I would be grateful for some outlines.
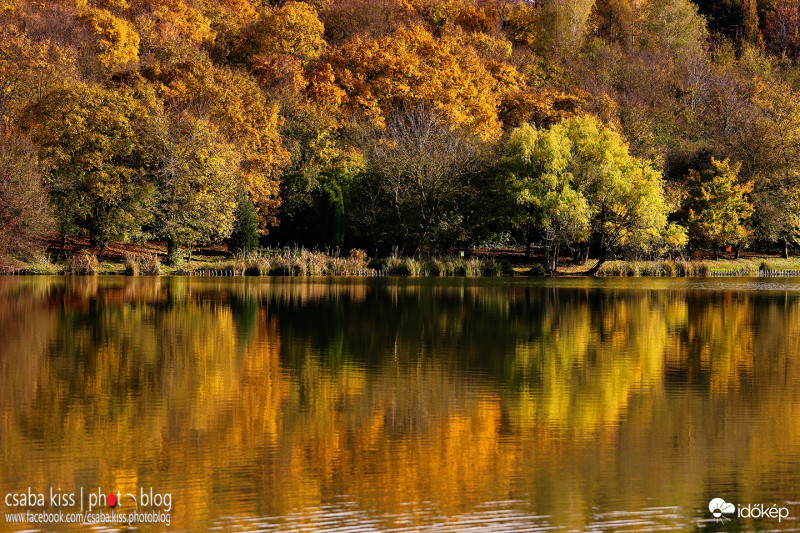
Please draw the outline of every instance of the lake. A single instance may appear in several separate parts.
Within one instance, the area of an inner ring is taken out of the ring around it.
[[[75,510],[91,491],[120,494],[117,511],[141,507],[166,513],[169,495],[170,529],[244,531],[448,531],[787,530],[800,528],[800,282],[791,278],[731,279],[572,279],[132,278],[102,277],[0,277],[0,491],[2,512]],[[714,517],[708,507],[714,497],[735,504],[736,512]],[[46,495],[44,505],[9,505],[32,492]],[[755,516],[771,509],[786,509],[788,517]],[[0,532],[37,527],[10,524],[0,520]],[[75,497],[52,506],[51,492]],[[71,529],[62,523],[44,529]]]

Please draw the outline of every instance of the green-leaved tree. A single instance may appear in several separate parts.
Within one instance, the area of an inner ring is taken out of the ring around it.
[[[572,143],[561,128],[539,130],[527,124],[513,131],[506,148],[505,164],[511,189],[519,207],[515,222],[523,227],[527,242],[526,251],[530,251],[530,242],[536,228],[540,229],[546,246],[545,264],[548,269],[557,271],[558,257],[562,246],[588,239],[590,223],[593,212],[583,194],[576,189],[575,177],[572,171]]]
[[[719,247],[728,244],[736,245],[737,253],[740,246],[745,243],[752,231],[746,224],[753,211],[753,207],[747,198],[753,187],[751,183],[739,183],[738,176],[741,167],[740,163],[731,164],[728,159],[721,161],[712,158],[710,167],[702,171],[690,170],[686,186],[688,195],[685,204],[687,211],[690,237],[696,241],[713,247],[716,259]]]
[[[150,219],[153,191],[145,176],[144,167],[147,157],[140,141],[140,128],[146,114],[142,106],[125,93],[87,85],[76,85],[50,91],[25,111],[25,125],[38,149],[46,184],[53,200],[62,233],[66,234],[87,231],[94,246],[104,247],[110,240],[128,240],[142,235],[142,225]]]
[[[258,223],[256,211],[252,202],[244,191],[240,191],[239,198],[235,218],[234,227],[230,239],[229,247],[232,252],[251,252],[257,250],[259,241],[258,236]]]
[[[505,163],[509,171],[510,183],[521,209],[517,222],[540,229],[549,248],[556,251],[561,245],[586,239],[590,233],[599,250],[599,265],[606,260],[610,252],[624,247],[647,251],[662,239],[668,210],[661,173],[649,162],[632,157],[623,138],[593,117],[574,117],[557,124],[549,130],[541,130],[525,125],[512,132],[507,148]]]

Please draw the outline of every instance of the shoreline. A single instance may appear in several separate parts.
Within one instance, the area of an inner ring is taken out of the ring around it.
[[[414,257],[397,253],[387,256],[370,258],[365,250],[353,249],[346,254],[339,251],[327,252],[313,251],[298,247],[263,248],[251,253],[232,254],[215,245],[183,257],[177,265],[161,264],[168,255],[151,243],[150,247],[133,250],[121,248],[101,262],[95,252],[87,247],[73,247],[70,259],[54,262],[57,251],[52,249],[34,254],[28,261],[0,258],[0,275],[108,275],[141,276],[167,275],[211,277],[264,276],[391,277],[682,277],[740,277],[744,278],[800,276],[800,257],[784,258],[763,254],[745,253],[739,259],[729,258],[710,259],[701,255],[692,259],[662,260],[608,260],[598,267],[596,258],[580,262],[569,259],[561,260],[556,272],[546,271],[538,256],[525,258],[519,249],[474,249],[468,256],[419,252]]]

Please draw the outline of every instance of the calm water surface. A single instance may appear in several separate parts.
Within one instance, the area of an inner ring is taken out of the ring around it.
[[[237,531],[451,531],[786,530],[800,526],[800,279],[575,279],[557,280],[189,278],[116,278],[0,277],[0,494],[86,487],[131,494],[144,487],[172,495],[171,529]],[[714,496],[739,504],[788,507],[790,520],[739,518],[717,524],[707,509]],[[0,531],[23,529],[1,522]]]

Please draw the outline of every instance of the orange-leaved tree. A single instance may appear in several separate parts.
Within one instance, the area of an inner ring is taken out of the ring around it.
[[[429,101],[454,124],[471,129],[485,139],[497,138],[502,131],[497,115],[497,107],[503,92],[518,88],[519,75],[511,65],[499,61],[495,66],[496,75],[463,33],[450,33],[437,38],[421,25],[398,29],[392,36],[377,38],[358,36],[325,56],[312,76],[309,93],[317,99],[340,98],[345,111],[353,113],[378,126],[383,125],[390,112],[406,105]]]

